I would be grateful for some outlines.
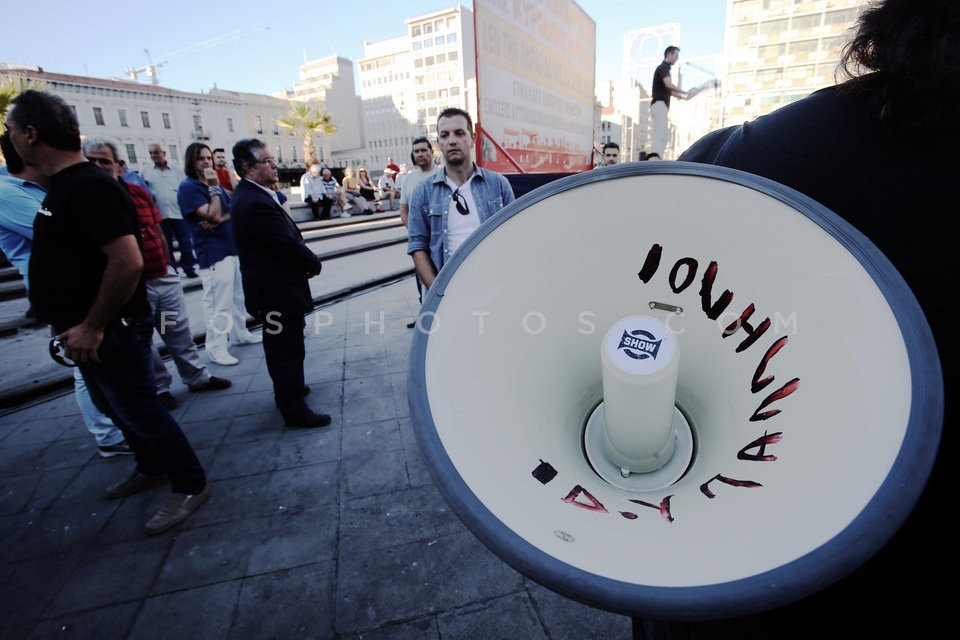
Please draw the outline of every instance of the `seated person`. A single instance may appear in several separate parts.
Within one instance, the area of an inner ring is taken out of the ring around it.
[[[394,177],[396,173],[393,169],[387,168],[377,183],[381,191],[381,200],[385,199],[389,199],[389,210],[395,209],[395,202],[399,197],[399,190],[397,189]]]

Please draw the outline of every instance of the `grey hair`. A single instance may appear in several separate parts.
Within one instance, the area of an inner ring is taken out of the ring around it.
[[[84,138],[82,141],[82,150],[84,154],[101,147],[108,147],[111,151],[115,162],[119,162],[120,157],[117,143],[106,138],[92,137],[94,138]]]

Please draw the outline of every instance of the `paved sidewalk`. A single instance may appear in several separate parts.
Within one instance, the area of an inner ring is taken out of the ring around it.
[[[210,368],[234,383],[224,392],[190,394],[174,373],[174,394],[182,404],[174,412],[208,470],[213,496],[180,526],[153,538],[141,530],[166,494],[163,487],[114,502],[104,499],[104,487],[132,470],[130,458],[101,459],[82,423],[72,393],[0,417],[0,638],[201,638],[205,640],[277,638],[506,639],[630,639],[631,618],[593,609],[560,596],[523,577],[479,543],[450,510],[435,487],[418,450],[408,410],[405,381],[411,334],[405,326],[417,312],[416,285],[408,279],[320,310],[308,319],[307,362],[308,404],[334,417],[330,428],[286,430],[275,407],[260,345],[238,347],[239,366]]]

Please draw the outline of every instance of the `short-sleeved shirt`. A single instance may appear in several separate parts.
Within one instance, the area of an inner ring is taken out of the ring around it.
[[[168,263],[163,248],[163,242],[157,228],[162,219],[152,197],[145,188],[122,181],[135,205],[138,217],[144,262],[144,278],[149,279],[166,276]]]
[[[385,174],[380,177],[378,181],[378,185],[381,190],[396,190],[396,183],[394,179],[387,174]]]
[[[408,172],[404,181],[404,186],[402,189],[399,204],[409,204],[412,193],[415,191],[416,187],[424,181],[436,168],[432,168],[425,172],[417,167]]]
[[[46,191],[35,183],[8,175],[0,175],[0,249],[10,262],[18,271],[24,279],[25,284],[29,289],[29,273],[28,268],[33,236],[33,223],[42,202],[46,195]]]
[[[216,168],[215,171],[217,175],[220,186],[225,189],[232,192],[234,186],[231,179],[231,175],[229,170],[225,168]]]
[[[671,73],[671,65],[664,60],[656,69],[654,73],[651,91],[651,103],[659,101],[663,101],[669,109],[671,93],[664,82],[664,78],[669,77]]]
[[[164,219],[182,219],[182,214],[178,204],[178,194],[179,186],[186,177],[183,171],[177,167],[169,164],[163,169],[156,167],[147,167],[142,170],[142,175],[156,201],[159,210]]]
[[[189,228],[194,245],[194,249],[200,268],[208,268],[227,257],[238,255],[233,238],[232,224],[229,220],[212,229],[204,229],[200,224],[201,218],[196,214],[197,210],[210,202],[209,186],[194,178],[188,178],[181,183],[178,192],[178,202],[182,215]],[[230,197],[221,188],[220,201],[222,211],[230,212]]]
[[[52,325],[58,331],[63,331],[82,322],[98,295],[107,261],[101,247],[125,235],[133,235],[139,241],[137,213],[133,201],[120,183],[93,164],[84,162],[67,167],[50,178],[47,195],[34,222],[34,239],[30,261],[30,285],[29,296],[39,321]],[[135,292],[121,310],[119,317],[142,316],[150,312],[142,276]]]

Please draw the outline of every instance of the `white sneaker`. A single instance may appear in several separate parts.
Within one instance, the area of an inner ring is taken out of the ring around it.
[[[213,363],[225,366],[230,366],[238,364],[239,360],[233,356],[225,349],[217,349],[212,351],[208,351],[208,357]]]
[[[255,334],[251,332],[244,335],[238,337],[237,344],[241,345],[246,344],[257,344],[262,343],[262,335],[258,334]]]
[[[341,213],[340,217],[343,218],[350,218],[351,216],[351,214],[347,213]]]

